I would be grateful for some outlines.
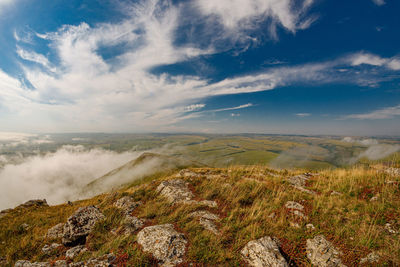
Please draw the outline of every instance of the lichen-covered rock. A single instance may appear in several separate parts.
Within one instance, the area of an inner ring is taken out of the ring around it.
[[[324,236],[320,235],[312,239],[308,239],[306,243],[306,250],[307,256],[311,263],[316,266],[327,267],[344,266],[341,261],[339,257],[340,253],[330,242],[326,240]]]
[[[42,252],[48,255],[50,254],[58,248],[62,246],[61,244],[55,243],[50,244],[52,245],[47,245],[47,244],[42,248]]]
[[[207,230],[212,232],[213,233],[217,235],[219,234],[219,230],[218,230],[216,225],[213,221],[202,217],[202,218],[199,219],[199,223]]]
[[[123,210],[126,214],[130,214],[133,210],[141,204],[141,202],[136,202],[132,197],[128,196],[125,196],[121,198],[114,203],[114,206]]]
[[[309,180],[309,176],[305,175],[297,175],[288,178],[288,182],[294,186],[303,187],[306,185],[306,181]]]
[[[259,239],[248,242],[245,247],[241,250],[241,254],[243,258],[250,266],[259,267],[269,266],[284,267],[288,266],[287,262],[282,255],[279,250],[278,244],[269,236],[266,236]]]
[[[47,238],[54,239],[61,238],[63,235],[64,227],[64,223],[59,223],[48,230],[46,236]]]
[[[125,230],[125,234],[131,234],[144,226],[144,221],[134,216],[128,215],[127,215],[123,221],[123,226]]]
[[[207,200],[206,200],[199,201],[199,204],[202,205],[209,206],[207,207],[213,208],[217,208],[218,206],[217,202],[215,201]]]
[[[286,202],[285,206],[287,209],[291,209],[300,210],[300,211],[304,210],[304,206],[299,203],[293,201],[289,201],[287,202]]]
[[[26,208],[34,206],[48,206],[46,199],[40,200],[42,199],[39,199],[35,200],[30,200],[18,206],[17,208]]]
[[[163,225],[149,226],[140,231],[137,236],[137,242],[142,246],[144,251],[152,254],[156,259],[160,261],[161,265],[166,266],[173,266],[182,262],[186,247],[187,241],[184,235],[180,233],[175,230],[172,224],[165,224]]]
[[[77,246],[76,246],[66,251],[66,257],[70,259],[74,259],[76,257],[80,254],[86,251],[87,251],[87,247],[86,249],[83,245],[79,245]]]
[[[69,266],[66,260],[59,260],[55,262],[53,266],[54,267],[67,267]]]
[[[87,261],[84,266],[87,267],[105,267],[114,266],[113,263],[116,259],[115,255],[112,253],[110,253],[97,258],[92,258]]]
[[[312,224],[307,224],[306,227],[308,230],[313,231],[316,229],[314,225]]]
[[[51,267],[51,264],[47,262],[35,262],[31,263],[30,261],[24,260],[19,260],[15,263],[14,267]]]
[[[174,203],[191,200],[194,196],[192,192],[190,191],[188,187],[188,183],[183,180],[179,179],[174,180],[164,181],[157,187],[157,192],[158,192],[163,196],[167,198],[170,203]]]
[[[190,214],[191,217],[199,217],[204,218],[210,220],[218,220],[219,218],[219,216],[208,211],[196,211]]]
[[[378,262],[380,258],[378,254],[374,252],[372,252],[365,257],[360,260],[360,264],[366,264],[371,263],[369,264],[376,263]]]
[[[73,215],[68,218],[64,226],[63,232],[63,236],[62,241],[64,245],[69,245],[69,246],[78,244],[82,243],[82,244],[86,242],[86,237],[92,230],[97,222],[105,218],[105,216],[101,213],[99,209],[94,206],[83,207],[78,209]]]
[[[192,177],[198,177],[201,175],[187,169],[184,169],[180,171],[176,176],[177,177],[187,177],[185,178]]]

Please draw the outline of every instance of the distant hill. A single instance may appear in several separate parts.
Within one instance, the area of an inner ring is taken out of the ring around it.
[[[159,154],[155,153],[145,152],[137,158],[125,164],[94,180],[82,189],[82,194],[91,196],[108,191],[111,189],[116,189],[122,186],[133,182],[139,179],[158,173],[170,171],[190,167],[205,167],[204,164],[186,159],[180,156],[172,156]]]

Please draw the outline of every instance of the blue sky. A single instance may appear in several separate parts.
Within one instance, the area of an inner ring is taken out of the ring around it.
[[[107,1],[15,0],[0,0],[0,130],[18,132],[147,132],[273,133],[294,134],[400,135],[400,4],[394,0],[331,1],[325,0],[181,0],[169,1],[157,0],[135,1],[111,0]]]

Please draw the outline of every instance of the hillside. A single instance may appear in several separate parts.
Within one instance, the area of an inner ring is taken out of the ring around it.
[[[347,169],[324,170],[317,173],[304,173],[308,170],[289,171],[269,169],[263,166],[234,166],[227,168],[194,168],[148,176],[116,191],[100,195],[90,199],[50,207],[43,201],[31,202],[13,209],[2,212],[0,216],[0,257],[2,266],[12,266],[19,260],[41,263],[18,262],[17,266],[106,266],[154,266],[158,263],[167,266],[270,266],[308,266],[312,263],[317,266],[400,266],[400,209],[400,178],[398,169],[391,169],[384,166],[360,166]]]

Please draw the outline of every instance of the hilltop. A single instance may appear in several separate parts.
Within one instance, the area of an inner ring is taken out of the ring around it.
[[[0,217],[0,256],[2,266],[13,266],[19,259],[27,262],[18,262],[17,266],[81,266],[153,266],[158,263],[167,266],[196,264],[200,266],[268,266],[269,260],[278,260],[282,266],[307,266],[311,263],[318,266],[340,266],[369,265],[398,266],[400,262],[400,221],[400,180],[398,169],[381,166],[372,168],[356,167],[308,173],[300,171],[274,170],[261,166],[234,166],[227,168],[194,168],[177,171],[173,170],[143,178],[115,191],[99,195],[93,198],[49,207],[45,201],[32,201],[13,209],[2,212]],[[29,263],[43,262],[35,265]]]

